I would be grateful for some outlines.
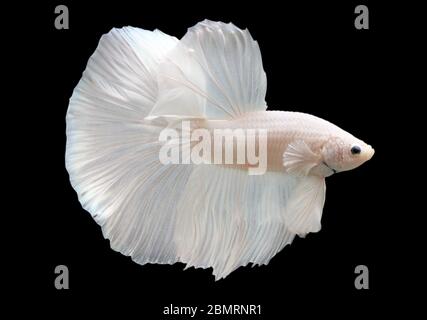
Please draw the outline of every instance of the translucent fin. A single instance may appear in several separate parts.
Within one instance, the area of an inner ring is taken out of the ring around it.
[[[290,175],[275,173],[268,173],[258,176],[248,175],[247,171],[211,165],[199,165],[192,173],[181,199],[178,204],[179,218],[176,230],[176,236],[181,261],[186,263],[188,267],[212,268],[216,279],[223,278],[240,266],[244,266],[250,263],[258,265],[267,264],[274,255],[293,240],[294,234],[287,229],[286,222],[286,204],[293,195],[292,190],[299,183],[300,178]]]
[[[176,218],[174,208],[191,170],[191,166],[181,165],[162,165],[159,160],[160,145],[158,141],[161,126],[143,121],[157,100],[158,91],[156,76],[159,65],[166,55],[176,44],[177,40],[158,31],[151,32],[135,28],[126,27],[122,29],[114,29],[102,38],[71,98],[67,115],[67,131],[66,164],[70,179],[82,205],[102,227],[104,236],[109,239],[112,248],[126,255],[131,255],[133,259],[142,264],[149,262],[172,263],[178,261],[173,237]]]
[[[302,177],[293,192],[293,196],[289,198],[289,202],[287,203],[286,214],[286,222],[290,231],[304,237],[308,232],[318,232],[321,228],[321,219],[325,198],[326,186],[324,178],[313,176],[309,176],[307,177]]]
[[[159,76],[159,86],[160,90],[159,99],[150,114],[151,117],[177,115],[185,117],[197,117],[213,119],[230,119],[252,111],[262,111],[266,110],[265,96],[266,92],[266,77],[262,64],[261,54],[257,42],[253,40],[248,30],[242,30],[233,25],[205,20],[190,28],[179,44],[168,56],[168,60],[161,66]]]
[[[283,155],[283,164],[285,168],[286,172],[302,176],[307,176],[311,169],[318,165],[321,161],[319,156],[312,152],[308,145],[302,140],[298,140],[288,145]]]

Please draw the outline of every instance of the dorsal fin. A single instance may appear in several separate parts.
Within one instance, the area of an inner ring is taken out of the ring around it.
[[[252,111],[266,111],[265,95],[266,91],[266,77],[262,64],[261,54],[257,42],[253,40],[248,30],[242,30],[233,25],[205,20],[190,28],[187,33],[170,53],[165,61],[160,67],[158,79],[159,93],[157,102],[150,114],[150,117],[178,115],[185,117],[197,117],[213,119],[231,119]]]

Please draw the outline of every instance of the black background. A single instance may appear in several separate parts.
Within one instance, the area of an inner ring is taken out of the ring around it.
[[[27,58],[35,70],[26,76],[33,84],[34,105],[27,108],[38,109],[29,119],[37,123],[38,143],[29,138],[25,143],[28,154],[35,155],[31,171],[37,175],[32,179],[28,200],[18,203],[22,210],[28,205],[31,209],[26,227],[30,230],[23,257],[31,275],[21,293],[43,300],[37,307],[47,312],[58,305],[64,313],[81,314],[87,307],[96,312],[130,312],[142,319],[173,319],[160,314],[166,305],[205,306],[209,304],[262,304],[262,319],[284,318],[293,311],[300,316],[322,314],[343,316],[372,314],[372,309],[380,313],[399,307],[391,302],[402,293],[402,279],[396,276],[408,250],[399,239],[406,231],[395,227],[400,224],[399,214],[406,209],[396,200],[406,191],[396,187],[395,160],[390,155],[403,138],[394,131],[400,97],[395,78],[401,67],[396,63],[405,50],[395,42],[403,32],[394,22],[395,13],[388,7],[364,1],[370,10],[370,30],[356,30],[354,26],[354,9],[360,2],[284,2],[274,4],[266,1],[248,2],[227,2],[207,1],[174,3],[145,1],[87,4],[68,1],[32,6],[34,25],[20,34],[27,47]],[[65,116],[69,98],[101,36],[112,28],[129,25],[150,30],[157,28],[180,39],[187,28],[206,18],[233,23],[241,28],[247,28],[259,43],[268,80],[267,101],[270,110],[290,110],[310,113],[332,122],[372,145],[377,152],[370,161],[356,170],[327,178],[327,195],[320,232],[295,241],[275,256],[266,267],[242,267],[223,280],[215,282],[210,270],[192,269],[183,271],[183,264],[138,266],[131,259],[111,250],[99,227],[81,207],[69,182],[64,163],[65,147]],[[54,267],[61,264],[68,266],[70,274],[70,290],[56,290],[54,286]],[[56,30],[54,26],[54,8],[61,3],[69,7],[70,30]],[[355,290],[355,267],[361,264],[367,265],[370,272],[370,290]]]

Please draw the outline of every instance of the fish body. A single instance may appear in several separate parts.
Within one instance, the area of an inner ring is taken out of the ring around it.
[[[210,130],[221,129],[228,129],[232,130],[239,129],[262,129],[267,130],[267,145],[268,165],[267,170],[272,171],[286,171],[293,168],[290,164],[285,165],[283,161],[283,155],[290,145],[294,145],[302,142],[317,156],[315,161],[316,167],[309,171],[310,173],[322,176],[329,176],[335,172],[349,170],[363,163],[368,160],[373,156],[374,152],[373,148],[337,126],[328,121],[309,114],[298,112],[274,111],[260,111],[258,112],[251,112],[232,120],[216,120],[196,122],[195,127],[200,128],[206,128]],[[357,156],[351,155],[351,147],[355,145],[360,146],[362,150]],[[330,166],[327,162],[327,160],[331,162]]]
[[[102,37],[71,97],[66,119],[67,142],[65,160],[71,183],[76,191],[81,204],[101,227],[112,248],[130,257],[139,264],[153,263],[170,264],[180,262],[189,267],[212,268],[216,279],[223,278],[241,266],[266,264],[285,246],[291,243],[296,235],[301,236],[320,230],[326,189],[325,178],[335,173],[355,168],[371,158],[374,152],[371,146],[329,122],[309,114],[294,112],[268,111],[265,100],[266,78],[258,45],[247,31],[233,25],[205,20],[190,29],[180,41],[157,30],[150,31],[129,27],[114,29]],[[227,150],[231,159],[227,163]]]

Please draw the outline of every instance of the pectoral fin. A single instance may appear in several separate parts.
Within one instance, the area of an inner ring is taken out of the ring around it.
[[[297,175],[303,176],[307,176],[311,169],[313,168],[321,162],[321,157],[315,154],[306,143],[302,140],[298,140],[288,145],[288,146],[283,154],[283,164],[285,168],[286,172]]]

